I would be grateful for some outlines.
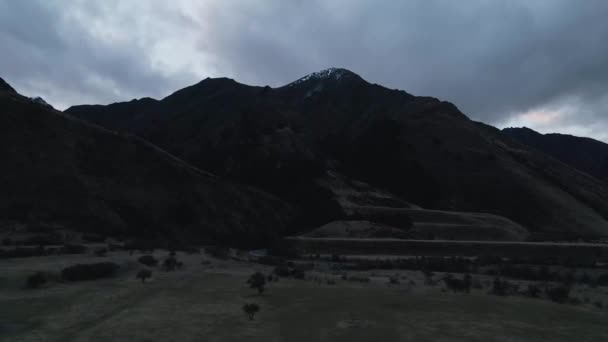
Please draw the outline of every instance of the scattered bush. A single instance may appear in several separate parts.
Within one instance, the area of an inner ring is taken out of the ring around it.
[[[398,275],[394,275],[389,277],[389,284],[396,285],[400,284],[399,278]]]
[[[147,266],[152,267],[156,266],[158,263],[158,261],[154,256],[150,255],[144,255],[138,258],[138,262]]]
[[[255,289],[257,290],[259,295],[260,295],[264,292],[265,288],[266,280],[265,276],[261,273],[259,272],[255,272],[257,273],[252,274],[248,280],[247,283],[249,284],[250,288]]]
[[[63,242],[61,235],[52,233],[50,234],[44,234],[31,236],[26,238],[19,243],[25,245],[35,245],[39,246],[54,245],[61,245]]]
[[[192,247],[185,247],[183,251],[190,255],[195,254],[200,254],[200,250],[198,248]]]
[[[136,276],[137,279],[141,279],[142,283],[144,283],[146,279],[150,278],[152,276],[152,272],[150,270],[146,269],[143,269],[139,271]]]
[[[287,277],[290,275],[290,271],[288,266],[284,264],[282,265],[276,266],[273,272],[275,274],[278,276],[283,277]]]
[[[597,279],[596,280],[596,284],[599,286],[608,286],[608,273],[604,273],[600,275],[599,275]]]
[[[170,256],[164,260],[163,265],[164,270],[169,271],[173,271],[177,268],[181,268],[182,264],[181,262],[177,261],[176,257]]]
[[[559,303],[565,303],[569,298],[570,290],[571,290],[570,286],[566,285],[556,285],[558,286],[548,287],[544,290],[548,298],[553,301]]]
[[[28,257],[43,256],[47,255],[47,249],[41,246],[37,247],[18,247],[11,249],[0,249],[0,258],[19,258]]]
[[[75,244],[67,244],[62,247],[62,253],[67,254],[82,254],[86,253],[87,249],[87,247],[83,245]]]
[[[109,243],[107,247],[109,251],[116,251],[123,250],[124,248],[123,246],[119,244],[115,244]]]
[[[447,287],[451,290],[455,292],[464,292],[469,293],[471,288],[472,282],[472,278],[469,274],[465,274],[462,279],[454,278],[450,273],[443,279]]]
[[[69,281],[76,281],[93,280],[103,278],[111,277],[115,275],[116,271],[120,268],[118,264],[110,262],[100,262],[102,263],[84,264],[77,264],[66,268],[62,270],[61,274],[63,279]]]
[[[504,296],[512,294],[517,293],[519,289],[519,285],[517,284],[512,283],[506,280],[502,280],[499,278],[495,278],[493,282],[491,293],[495,295],[502,296]]]
[[[253,320],[256,313],[260,311],[260,308],[258,304],[252,303],[248,303],[250,304],[245,304],[242,308],[245,313],[250,320]]]
[[[601,301],[596,301],[593,303],[595,307],[600,309],[603,308],[603,302]]]
[[[285,263],[285,258],[278,256],[262,256],[257,259],[257,262],[264,265],[277,266]]]
[[[206,253],[216,258],[221,259],[226,259],[230,256],[230,251],[228,247],[220,246],[208,246],[204,248],[204,249]]]
[[[305,278],[305,273],[303,269],[299,267],[297,267],[293,269],[292,274],[295,279],[297,279],[301,280]]]
[[[105,236],[97,234],[84,234],[82,237],[83,240],[90,243],[101,243],[105,242],[106,238]]]
[[[529,284],[527,288],[526,295],[533,298],[538,298],[540,295],[542,291],[541,291],[540,287],[534,284]]]
[[[128,241],[124,245],[124,249],[131,251],[139,251],[143,253],[153,253],[155,249],[162,248],[166,247],[167,244],[166,241],[161,241],[153,239],[136,239]]]
[[[41,272],[37,272],[27,277],[26,282],[26,287],[32,289],[38,288],[47,283],[48,279],[45,273]]]
[[[348,281],[360,282],[364,283],[368,283],[370,282],[370,278],[366,276],[359,276],[356,275],[348,277]]]
[[[94,253],[95,253],[96,256],[101,257],[105,257],[107,254],[108,250],[105,248],[98,248],[100,249],[96,249]]]

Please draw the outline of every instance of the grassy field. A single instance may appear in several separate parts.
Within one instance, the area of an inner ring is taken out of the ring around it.
[[[321,284],[311,280],[284,279],[269,284],[266,292],[261,297],[246,286],[246,280],[253,271],[271,271],[262,266],[232,261],[211,260],[211,266],[201,265],[202,255],[177,255],[185,264],[184,270],[173,272],[154,271],[154,278],[143,284],[134,277],[140,267],[135,261],[139,255],[120,252],[105,258],[74,256],[58,256],[0,261],[0,340],[9,341],[350,341],[608,341],[608,311],[582,305],[562,305],[543,300],[520,297],[495,297],[480,291],[469,294],[453,294],[437,288],[426,288],[418,283],[413,289],[405,285],[389,285],[384,281],[357,283],[337,279],[335,285]],[[114,279],[76,283],[55,283],[36,290],[22,289],[25,276],[36,270],[58,271],[66,265],[110,259],[121,264],[123,271]],[[253,321],[248,320],[240,308],[248,302],[258,303],[262,309]],[[413,271],[409,279],[416,279]],[[327,273],[322,277],[335,277]]]

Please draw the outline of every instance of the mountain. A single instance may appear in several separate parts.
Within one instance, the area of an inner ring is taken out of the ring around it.
[[[15,93],[17,92],[6,82],[1,78],[0,79],[0,92]]]
[[[589,138],[575,136],[563,134],[542,134],[528,128],[507,128],[503,129],[503,133],[523,144],[549,155],[571,166],[589,174],[604,182],[608,182],[608,144]]]
[[[54,108],[43,99],[44,98],[38,97],[33,97],[29,99],[31,100],[31,101],[38,104],[44,106],[52,108],[50,109]]]
[[[64,114],[36,101],[18,94],[3,80],[0,84],[0,155],[3,161],[0,176],[0,230],[19,229],[39,230],[64,229],[111,234],[174,238],[190,241],[219,241],[232,244],[251,245],[262,243],[278,234],[286,234],[294,213],[291,207],[276,197],[247,186],[237,185],[191,166],[139,137],[110,131]]]
[[[336,192],[327,186],[327,174],[333,173],[391,194],[390,204],[374,198],[364,200],[366,207],[403,207],[403,202],[413,203],[424,208],[442,211],[482,212],[507,217],[533,232],[555,236],[608,235],[608,185],[511,139],[496,128],[469,120],[455,105],[430,97],[423,97],[369,83],[349,70],[333,68],[306,76],[287,85],[277,88],[244,85],[227,78],[208,78],[194,85],[177,91],[160,101],[148,98],[104,106],[86,105],[69,108],[66,113],[119,132],[128,132],[144,138],[197,167],[238,182],[260,187],[308,213],[306,225],[317,226],[342,219],[346,210],[336,199]]]

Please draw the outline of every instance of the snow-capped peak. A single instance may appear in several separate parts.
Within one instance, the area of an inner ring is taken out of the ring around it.
[[[287,85],[290,86],[294,86],[312,79],[332,79],[338,80],[348,73],[351,73],[348,70],[339,68],[332,67],[327,69],[312,73],[297,80]]]
[[[30,97],[30,100],[33,102],[43,106],[50,107],[52,108],[52,106],[46,102],[43,98],[39,97]]]

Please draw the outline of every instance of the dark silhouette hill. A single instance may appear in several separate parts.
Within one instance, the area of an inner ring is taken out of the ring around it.
[[[608,144],[594,139],[563,134],[552,133],[550,134],[542,134],[531,129],[525,127],[521,128],[507,128],[503,129],[503,133],[520,142],[539,151],[543,152],[567,164],[591,175],[605,182],[608,181]]]
[[[608,234],[608,186],[594,178],[507,137],[496,128],[470,120],[453,104],[430,97],[423,97],[369,83],[351,71],[333,68],[312,74],[280,88],[248,86],[227,78],[207,79],[172,94],[161,100],[144,99],[104,106],[87,105],[71,107],[66,113],[120,132],[128,132],[142,137],[197,167],[239,182],[260,187],[311,213],[309,225],[324,224],[341,216],[332,194],[318,182],[330,171],[384,190],[403,200],[431,209],[489,213],[507,217],[534,232],[568,236]]]
[[[259,190],[229,182],[191,166],[139,137],[113,132],[61,113],[38,101],[19,95],[6,82],[0,81],[0,153],[3,162],[0,171],[0,229],[15,229],[19,227],[38,230],[67,229],[118,235],[150,237],[167,237],[190,241],[219,241],[228,243],[253,245],[286,233],[293,213],[292,209],[280,199]]]

